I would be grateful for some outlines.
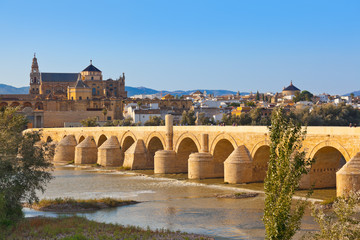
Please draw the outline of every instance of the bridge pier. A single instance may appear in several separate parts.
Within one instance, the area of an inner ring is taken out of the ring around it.
[[[97,147],[94,139],[92,136],[88,136],[79,144],[75,147],[75,164],[96,164],[97,162]]]
[[[339,170],[336,174],[336,182],[337,196],[348,196],[350,192],[356,192],[360,191],[360,152],[358,152],[354,157]]]
[[[125,153],[124,161],[123,166],[129,168],[133,170],[140,169],[148,169],[150,164],[149,164],[147,151],[146,148],[144,141],[142,139],[138,139]]]
[[[166,146],[165,150],[161,150],[156,152],[154,158],[154,173],[158,174],[177,173],[176,158],[176,153],[173,149],[173,116],[169,114],[168,113],[165,117],[166,135]]]
[[[250,154],[248,150],[245,146],[246,145],[241,145],[232,152],[229,156],[224,163],[224,182],[233,183],[248,183],[253,181],[252,175],[253,169],[253,165]]]
[[[120,147],[119,143],[116,137],[112,136],[104,142],[98,149],[98,158],[97,163],[102,166],[107,166],[111,167],[116,166],[120,166],[122,165]]]
[[[201,134],[201,149],[199,153],[194,153],[190,154],[188,161],[188,178],[191,179],[200,179],[209,178],[213,177],[214,167],[213,157],[209,152],[209,135],[207,134]]]
[[[67,135],[66,137],[61,140],[55,150],[54,159],[54,161],[55,163],[66,164],[74,162],[75,156],[75,148],[77,144],[74,135]]]

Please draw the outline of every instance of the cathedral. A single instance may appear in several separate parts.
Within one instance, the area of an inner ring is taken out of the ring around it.
[[[123,102],[127,97],[127,93],[125,90],[125,75],[124,73],[116,80],[111,79],[103,80],[102,72],[90,62],[89,66],[79,73],[58,73],[40,72],[38,62],[35,54],[32,61],[30,76],[30,85],[29,94],[6,94],[0,95],[0,107],[10,106],[19,108],[19,112],[27,117],[29,122],[28,127],[55,127],[74,126],[78,125],[80,121],[90,117],[96,117],[98,121],[110,121],[123,118]]]
[[[103,80],[102,72],[92,64],[90,59],[90,65],[85,68],[84,70],[79,73],[54,73],[40,72],[36,56],[34,55],[31,68],[30,79],[30,85],[29,94],[34,95],[42,95],[54,97],[61,99],[76,100],[87,100],[95,98],[108,98],[112,97],[119,98],[126,98],[127,94],[125,90],[125,75],[124,73],[116,80],[109,79]]]

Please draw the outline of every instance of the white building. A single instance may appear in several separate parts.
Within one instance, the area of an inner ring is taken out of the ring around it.
[[[141,106],[141,108],[135,103],[130,103],[125,106],[124,111],[124,117],[126,118],[130,117],[133,119],[133,123],[138,124],[140,121],[142,126],[146,121],[150,120],[150,117],[155,117],[153,116],[161,117],[161,113],[159,108],[158,103],[152,103],[148,106]]]

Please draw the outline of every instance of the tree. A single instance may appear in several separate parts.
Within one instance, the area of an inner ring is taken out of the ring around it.
[[[98,126],[97,119],[96,117],[89,117],[89,118],[82,120],[79,122],[83,125],[81,126],[88,127],[93,127]]]
[[[161,117],[157,116],[150,116],[149,120],[144,123],[144,126],[161,126],[165,125],[165,123],[163,119]]]
[[[187,111],[189,112],[183,111],[181,121],[180,119],[180,124],[183,125],[195,125],[196,118],[195,116],[195,112],[192,110]]]
[[[30,203],[37,201],[36,191],[44,191],[46,183],[52,178],[51,173],[47,170],[51,169],[52,164],[47,159],[46,152],[51,152],[46,142],[43,145],[37,144],[40,139],[40,132],[28,132],[21,134],[27,122],[25,117],[16,113],[17,109],[11,108],[5,108],[0,111],[0,225],[10,225],[22,217],[22,201]]]
[[[294,209],[291,211],[292,199],[295,191],[299,186],[299,182],[302,174],[306,174],[312,163],[313,162],[305,158],[305,152],[301,150],[302,146],[302,142],[307,132],[301,130],[301,124],[295,124],[293,120],[285,117],[282,108],[278,108],[273,111],[271,122],[269,129],[270,133],[270,159],[268,165],[268,169],[264,183],[265,195],[266,195],[263,221],[266,229],[266,239],[282,239],[287,240],[292,238],[292,237],[300,227],[301,221],[304,211],[306,205],[306,201],[298,201]],[[310,190],[308,197],[312,194]]]
[[[256,96],[256,100],[259,101],[260,100],[260,96],[259,91],[257,91]]]
[[[294,98],[294,102],[305,101],[311,101],[313,97],[313,94],[306,90],[304,90],[300,93],[296,93]]]

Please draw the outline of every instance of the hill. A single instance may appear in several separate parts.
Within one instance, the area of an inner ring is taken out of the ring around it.
[[[360,90],[359,90],[357,91],[356,91],[346,94],[344,94],[344,96],[348,96],[352,93],[355,95],[353,96],[360,96]]]
[[[29,87],[24,87],[18,88],[8,85],[4,84],[0,84],[0,94],[25,94],[29,93]]]
[[[163,95],[169,94],[174,95],[188,95],[198,90],[202,92],[206,91],[208,95],[209,94],[213,94],[215,96],[227,95],[232,94],[236,94],[236,92],[235,91],[225,90],[212,90],[204,89],[186,90],[188,91],[181,90],[171,91],[165,90],[159,91],[154,89],[143,87],[136,87],[126,86],[125,89],[128,93],[128,97],[141,94],[154,94],[162,92]],[[0,94],[27,94],[29,91],[29,87],[22,87],[18,88],[8,85],[4,84],[0,84]],[[246,92],[242,92],[239,94],[244,95],[249,94]]]

